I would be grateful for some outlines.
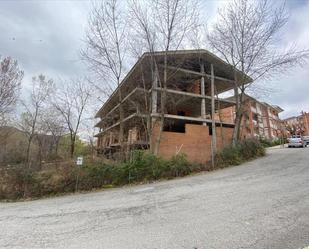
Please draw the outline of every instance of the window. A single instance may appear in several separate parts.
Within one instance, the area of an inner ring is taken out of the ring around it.
[[[185,120],[165,120],[163,130],[164,131],[172,132],[185,133],[185,124],[186,124]]]

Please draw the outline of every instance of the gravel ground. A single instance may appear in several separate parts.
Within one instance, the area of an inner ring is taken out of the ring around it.
[[[268,155],[263,158],[235,167],[169,181],[84,194],[80,194],[26,202],[12,203],[0,203],[0,248],[96,248],[117,249],[124,248],[135,249],[208,248],[228,249],[239,248],[266,248],[295,249],[309,247],[309,148],[293,149],[277,148],[268,150]]]

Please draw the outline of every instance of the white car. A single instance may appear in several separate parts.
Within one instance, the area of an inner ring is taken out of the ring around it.
[[[306,141],[305,143],[302,137],[291,137],[293,138],[289,138],[288,148],[289,146],[289,148],[292,147],[305,147],[307,146]]]
[[[303,141],[307,144],[305,145],[309,145],[309,136],[303,136]]]

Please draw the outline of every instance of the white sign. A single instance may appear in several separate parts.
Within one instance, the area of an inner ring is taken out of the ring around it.
[[[79,157],[77,157],[76,164],[79,166],[83,165],[83,157],[81,156]]]

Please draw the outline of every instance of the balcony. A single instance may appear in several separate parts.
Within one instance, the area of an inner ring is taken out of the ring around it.
[[[257,113],[257,109],[255,107],[251,106],[251,110],[253,113]]]

